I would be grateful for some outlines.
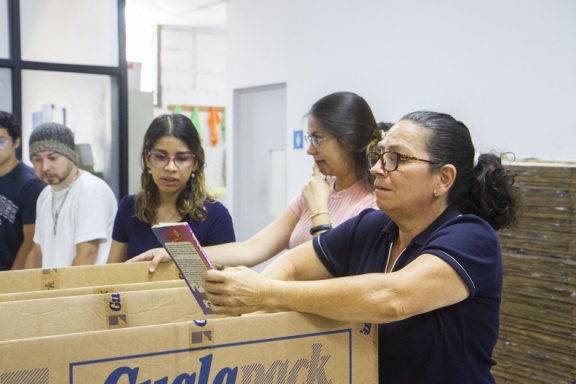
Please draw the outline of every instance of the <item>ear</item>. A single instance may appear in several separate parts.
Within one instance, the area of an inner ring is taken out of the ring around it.
[[[447,193],[450,188],[453,184],[457,175],[457,171],[455,167],[451,164],[446,164],[439,170],[438,175],[438,179],[436,188],[436,192],[440,195]]]
[[[143,165],[146,170],[148,170],[152,168],[150,162],[149,158],[147,154],[143,154],[141,160],[143,161]]]
[[[15,149],[19,148],[21,144],[21,140],[22,139],[18,138],[14,141],[13,145]]]

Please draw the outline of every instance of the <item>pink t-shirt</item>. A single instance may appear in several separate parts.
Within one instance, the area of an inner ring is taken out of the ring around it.
[[[334,180],[331,183],[332,192],[329,199],[328,208],[330,215],[331,223],[335,226],[350,218],[355,216],[364,209],[369,208],[377,208],[374,192],[365,190],[360,180],[344,191],[334,191]],[[309,231],[312,225],[310,217],[311,213],[307,206],[304,198],[300,193],[289,205],[299,220],[291,235],[289,242],[289,248],[293,248],[313,238]]]

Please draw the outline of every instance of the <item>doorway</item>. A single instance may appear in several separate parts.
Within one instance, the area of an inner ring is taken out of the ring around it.
[[[286,206],[286,119],[286,84],[275,84],[264,86],[234,90],[234,132],[233,136],[234,170],[233,182],[234,188],[234,204],[233,217],[237,240],[241,241],[246,240],[269,224]]]

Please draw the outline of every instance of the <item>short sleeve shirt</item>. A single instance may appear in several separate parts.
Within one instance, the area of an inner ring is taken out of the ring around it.
[[[459,275],[468,287],[470,294],[467,299],[456,304],[395,322],[379,325],[379,370],[381,383],[495,383],[489,369],[495,364],[491,357],[498,335],[499,317],[502,283],[502,266],[500,244],[497,234],[485,221],[474,215],[462,215],[454,208],[449,208],[425,230],[414,238],[395,263],[392,272],[403,268],[422,254],[432,254],[447,262]],[[398,228],[384,212],[375,210],[365,210],[355,217],[312,240],[315,251],[326,268],[336,277],[374,273],[384,273],[391,243],[398,233]]]
[[[32,168],[20,161],[17,166],[5,175],[0,177],[0,270],[10,270],[24,240],[23,225],[35,224],[36,216],[36,203],[39,195],[46,186],[35,174]]]
[[[129,259],[151,249],[160,247],[161,246],[153,232],[150,225],[139,220],[135,213],[135,195],[127,195],[120,201],[118,211],[115,220],[112,236],[113,240],[128,244],[127,257]],[[221,202],[206,200],[204,204],[207,214],[205,220],[201,222],[197,222],[193,221],[187,217],[183,217],[182,221],[187,221],[201,245],[206,246],[216,245],[235,241],[235,234],[232,219],[227,209]]]

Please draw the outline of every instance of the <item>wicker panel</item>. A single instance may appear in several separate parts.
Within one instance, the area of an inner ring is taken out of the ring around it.
[[[504,262],[504,282],[501,314],[500,337],[494,352],[494,358],[498,364],[492,369],[498,383],[576,383],[576,282],[574,278],[576,269],[576,169],[571,163],[564,166],[522,165],[508,166],[517,174],[516,181],[524,193],[524,213],[517,227],[510,231],[500,232]]]

